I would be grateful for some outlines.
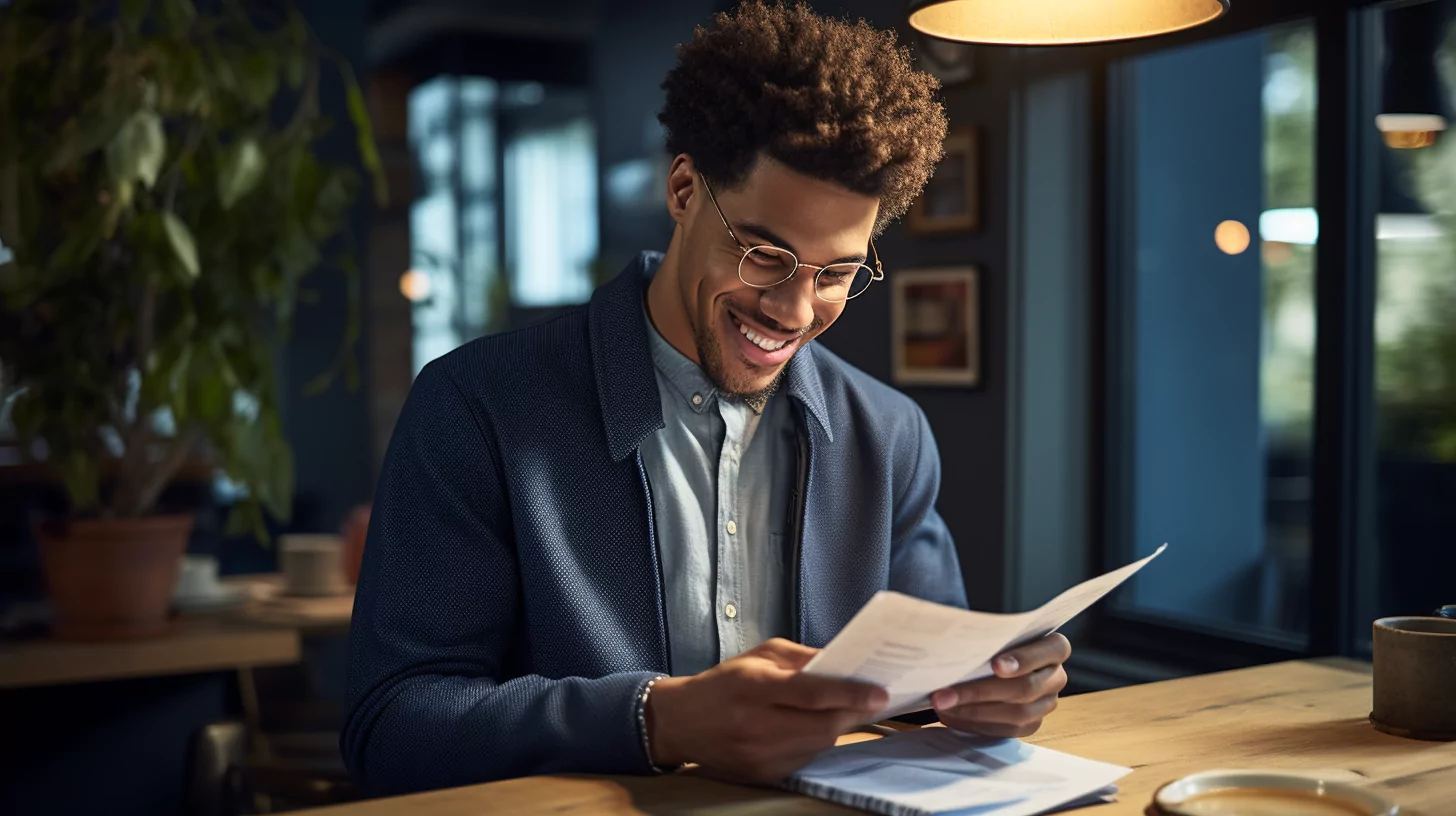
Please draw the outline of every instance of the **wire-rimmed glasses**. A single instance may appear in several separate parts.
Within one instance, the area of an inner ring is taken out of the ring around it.
[[[801,267],[816,270],[814,291],[817,297],[829,303],[842,303],[864,293],[873,281],[884,280],[884,273],[872,237],[869,243],[874,262],[874,269],[863,263],[847,262],[823,266],[801,263],[790,250],[770,245],[747,246],[739,240],[719,205],[705,177],[700,172],[700,177],[710,200],[733,241],[744,253],[738,264],[738,276],[743,283],[754,288],[772,288],[790,280]]]

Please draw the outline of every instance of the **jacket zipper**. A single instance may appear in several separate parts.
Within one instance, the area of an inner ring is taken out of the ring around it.
[[[803,625],[802,610],[801,566],[803,545],[804,521],[808,483],[810,451],[809,440],[804,425],[803,416],[795,431],[798,445],[796,469],[796,487],[790,497],[790,516],[789,521],[791,532],[790,577],[789,587],[792,594],[791,615],[791,629],[795,634],[797,642],[803,643],[806,637]]]
[[[655,515],[650,484],[640,449],[636,453],[636,462],[642,481],[646,503],[650,550],[656,572],[656,585],[658,596],[658,613],[662,636],[661,646],[664,664],[660,670],[670,674],[672,669],[671,644],[666,611],[665,584],[661,555],[655,533]]]

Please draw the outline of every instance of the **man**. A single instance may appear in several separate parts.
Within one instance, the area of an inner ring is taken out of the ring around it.
[[[351,633],[350,708],[340,744],[352,773],[369,791],[397,792],[548,772],[648,773],[691,761],[760,781],[780,780],[884,707],[884,690],[798,672],[876,591],[888,588],[958,607],[967,604],[953,543],[935,508],[940,458],[918,406],[813,343],[883,272],[871,237],[906,211],[939,160],[946,124],[933,79],[915,70],[891,33],[814,15],[805,8],[749,4],[697,31],[666,80],[662,120],[673,159],[665,199],[676,228],[664,255],[646,253],[582,307],[540,325],[474,341],[429,365],[420,375],[399,421],[377,492]],[[1055,705],[1070,647],[1058,634],[996,660],[997,676],[936,693],[935,710],[950,727],[997,736],[1027,735]]]

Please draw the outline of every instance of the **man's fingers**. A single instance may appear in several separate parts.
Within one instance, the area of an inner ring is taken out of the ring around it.
[[[838,709],[853,709],[870,713],[882,709],[888,702],[888,694],[880,687],[842,679],[821,677],[799,673],[775,685],[773,702],[790,707],[815,711]]]
[[[1011,730],[1017,730],[1023,733],[1043,720],[1057,708],[1057,698],[1047,697],[1034,702],[986,702],[976,705],[965,705],[941,713],[941,721],[954,729],[972,731],[990,736],[1004,736]]]
[[[992,666],[997,676],[1005,678],[1022,676],[1048,666],[1064,663],[1071,656],[1071,645],[1068,639],[1060,633],[1054,633],[1029,644],[1009,651],[992,660]]]
[[[750,650],[753,653],[771,660],[778,667],[792,671],[797,671],[803,668],[821,650],[781,638],[773,638]]]
[[[1029,702],[1061,692],[1067,681],[1065,671],[1061,665],[1051,665],[1037,670],[1027,675],[1009,678],[993,677],[984,678],[937,691],[932,697],[932,704],[938,711],[965,705],[1000,702],[1019,703]]]

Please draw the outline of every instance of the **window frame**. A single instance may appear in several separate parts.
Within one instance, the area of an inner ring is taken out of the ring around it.
[[[1118,527],[1128,517],[1111,503],[1129,500],[1123,397],[1112,384],[1123,362],[1111,356],[1130,347],[1112,334],[1130,328],[1119,309],[1129,276],[1112,273],[1126,225],[1117,212],[1119,180],[1109,151],[1129,142],[1118,138],[1109,90],[1119,61],[1134,57],[1301,20],[1313,22],[1317,52],[1315,204],[1323,226],[1316,250],[1315,292],[1316,324],[1312,458],[1310,610],[1308,644],[1273,636],[1245,634],[1099,604],[1090,611],[1083,636],[1090,647],[1140,660],[1155,660],[1192,674],[1291,659],[1329,655],[1368,656],[1368,631],[1362,640],[1355,618],[1355,554],[1373,539],[1374,457],[1373,379],[1375,292],[1375,215],[1378,164],[1363,149],[1362,130],[1371,123],[1379,95],[1367,63],[1375,44],[1371,15],[1387,4],[1376,0],[1272,0],[1264,4],[1236,3],[1232,14],[1199,29],[1152,40],[1031,53],[1022,63],[1024,78],[1085,69],[1092,78],[1092,202],[1089,224],[1093,275],[1092,426],[1103,431],[1093,437],[1090,460],[1091,560],[1100,570],[1119,565],[1127,555],[1113,543],[1125,540]]]

